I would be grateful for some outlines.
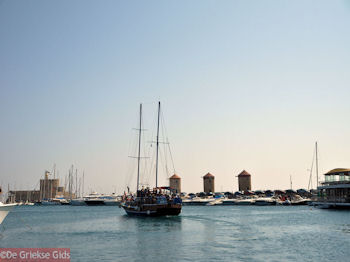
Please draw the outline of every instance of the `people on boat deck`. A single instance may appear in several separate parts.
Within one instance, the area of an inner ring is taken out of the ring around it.
[[[174,193],[170,194],[168,194],[163,190],[159,188],[153,188],[155,189],[151,190],[148,188],[143,188],[142,186],[142,189],[137,191],[136,194],[136,198],[131,194],[127,196],[124,192],[123,200],[127,202],[141,203],[148,204],[166,204],[170,202],[172,202],[176,204],[182,202],[180,196]]]

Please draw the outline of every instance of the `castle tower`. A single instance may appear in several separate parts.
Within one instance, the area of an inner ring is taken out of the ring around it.
[[[50,199],[55,198],[59,185],[59,179],[49,179],[50,172],[46,171],[45,170],[45,174],[44,179],[40,179],[40,198],[43,199]]]
[[[208,173],[203,177],[204,191],[206,193],[215,192],[214,182],[214,178],[215,178],[212,174]]]
[[[176,174],[172,175],[169,179],[169,185],[170,189],[174,190],[175,193],[181,193],[181,178],[177,175]]]
[[[243,170],[238,176],[239,191],[250,191],[251,189],[251,176],[247,171]]]

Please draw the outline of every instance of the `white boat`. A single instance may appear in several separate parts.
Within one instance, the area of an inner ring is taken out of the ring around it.
[[[240,199],[235,201],[235,205],[253,205],[255,203],[255,199]]]
[[[99,205],[105,205],[104,201],[105,200],[101,198],[102,196],[103,195],[96,193],[98,192],[94,192],[90,194],[89,195],[84,197],[84,201],[86,205],[90,205],[94,206]]]
[[[119,206],[120,202],[120,198],[114,194],[110,195],[99,194],[96,192],[94,192],[90,194],[81,198],[72,199],[70,202],[71,205],[76,206],[96,205],[98,205]]]
[[[195,197],[197,198],[189,199],[185,199],[182,201],[182,205],[192,205],[194,206],[207,205],[212,202],[216,200],[212,198],[201,198]]]
[[[16,203],[12,204],[3,204],[1,201],[0,204],[0,224],[1,224],[11,210],[16,206],[18,205]]]
[[[223,199],[219,198],[220,199],[215,199],[215,200],[210,202],[206,204],[207,206],[222,205],[223,203]]]
[[[291,201],[291,205],[308,205],[311,201],[311,199],[305,198],[303,198],[297,195],[298,196],[293,197]]]

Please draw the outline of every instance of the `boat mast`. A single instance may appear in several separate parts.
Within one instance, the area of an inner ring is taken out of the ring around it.
[[[136,193],[139,189],[139,181],[140,165],[140,158],[141,142],[141,138],[142,122],[142,104],[140,104],[140,111],[139,128],[139,136],[138,153],[138,161],[137,178],[137,188]]]
[[[83,178],[82,191],[82,195],[80,196],[84,197],[84,170],[83,173]]]
[[[77,172],[77,168],[76,171],[76,180],[75,193],[75,198],[77,198],[78,192],[78,181]]]
[[[318,147],[317,140],[315,144],[316,150],[316,190],[318,186]]]
[[[157,130],[156,147],[156,189],[158,186],[157,184],[158,180],[158,161],[159,145],[159,130],[160,114],[160,100],[158,103],[158,113]]]

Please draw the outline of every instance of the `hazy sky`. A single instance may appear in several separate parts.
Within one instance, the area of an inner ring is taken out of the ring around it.
[[[237,191],[237,174],[244,169],[251,173],[253,189],[288,189],[291,174],[294,188],[307,188],[315,141],[319,141],[320,173],[339,167],[350,167],[350,1],[86,1],[79,1],[0,1],[0,183],[6,188],[8,183],[15,189],[32,189],[46,170],[51,170],[56,163],[60,178],[66,176],[71,165],[76,166],[80,175],[85,170],[86,189],[109,193],[116,189],[121,193],[129,183],[133,188],[136,180],[135,160],[128,158],[137,123],[139,102],[145,103],[145,118],[154,119],[157,100],[161,102],[177,174],[182,177],[183,191],[203,191],[202,176],[209,172],[215,175],[216,191]],[[166,182],[165,174],[160,176],[161,184]]]

